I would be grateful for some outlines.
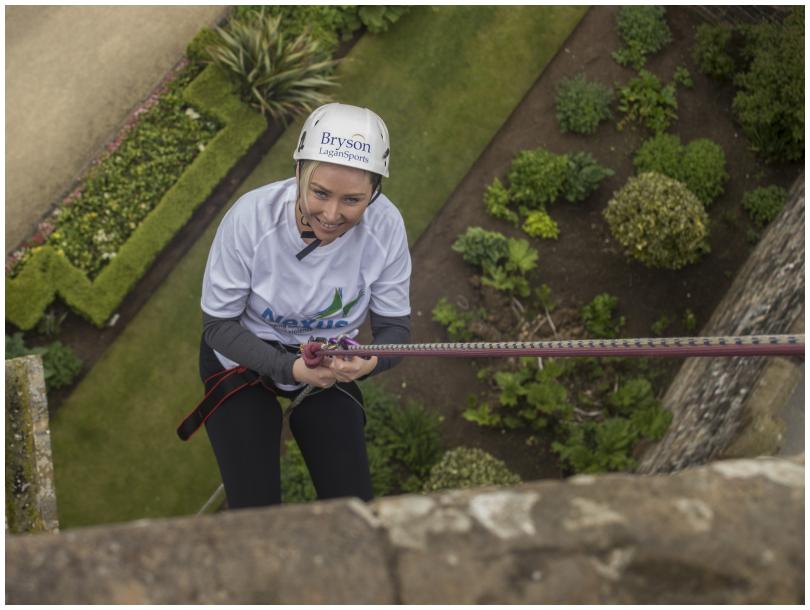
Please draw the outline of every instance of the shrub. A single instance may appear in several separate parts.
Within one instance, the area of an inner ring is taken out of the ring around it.
[[[725,25],[718,25],[702,24],[697,27],[692,56],[700,71],[708,76],[721,80],[731,80],[734,75],[735,63],[728,50],[732,35],[732,29]]]
[[[358,17],[361,22],[367,29],[370,33],[379,33],[387,31],[390,26],[397,21],[409,11],[411,7],[398,5],[365,5],[356,7]]]
[[[677,269],[698,260],[701,255],[709,251],[708,237],[709,233],[708,218],[703,206],[694,194],[682,183],[658,173],[648,172],[629,179],[627,183],[609,202],[604,214],[613,235],[626,250],[628,254],[648,266]]]
[[[206,48],[217,40],[217,34],[210,28],[204,27],[198,32],[187,46],[186,51],[186,56],[193,64],[203,64],[209,62],[211,59]]]
[[[552,359],[544,360],[544,366],[540,369],[535,358],[521,358],[522,366],[515,370],[500,370],[491,375],[498,402],[494,411],[488,403],[477,405],[473,402],[463,414],[464,418],[484,426],[513,429],[526,428],[536,431],[542,430],[553,424],[566,419],[572,413],[572,407],[569,403],[566,387],[559,380],[571,367],[571,363]]]
[[[483,269],[489,266],[496,266],[508,256],[509,241],[507,237],[500,233],[486,230],[480,227],[469,227],[463,234],[459,236],[451,246],[454,251],[461,253],[464,261]]]
[[[252,19],[232,19],[225,29],[217,28],[218,40],[207,49],[212,62],[232,77],[239,87],[244,100],[258,108],[264,114],[269,114],[274,120],[285,124],[292,117],[309,112],[330,100],[324,91],[337,85],[332,73],[336,63],[317,41],[304,32],[294,38],[288,36],[280,26],[281,17],[271,15],[268,11],[262,10]]]
[[[687,333],[693,333],[697,328],[697,319],[695,314],[690,308],[686,308],[684,312],[683,318],[682,322]]]
[[[620,131],[629,122],[640,122],[655,133],[660,133],[667,129],[672,122],[677,119],[677,103],[674,84],[663,85],[655,75],[648,71],[642,69],[637,77],[632,79],[624,86],[618,89],[618,109],[626,115],[618,124]]]
[[[694,85],[691,75],[688,69],[684,65],[680,65],[676,67],[673,76],[673,82],[687,88],[692,88]]]
[[[423,488],[424,492],[429,492],[448,489],[459,489],[491,485],[515,485],[521,482],[520,477],[510,471],[504,463],[481,449],[464,447],[459,447],[446,452],[432,470],[429,478]]]
[[[446,298],[441,297],[432,311],[432,319],[446,327],[450,341],[470,341],[474,336],[472,332],[468,330],[468,326],[475,316],[472,312],[465,312],[460,310],[454,305],[448,302]]]
[[[625,323],[625,316],[616,317],[615,312],[618,305],[618,298],[607,293],[603,293],[598,295],[588,304],[582,307],[580,313],[581,318],[588,332],[596,338],[614,338],[618,336]]]
[[[794,7],[782,25],[764,23],[751,28],[746,53],[752,58],[749,68],[735,79],[738,90],[733,101],[732,109],[744,132],[757,152],[768,162],[795,161],[804,158],[804,7]]]
[[[509,208],[509,192],[498,178],[495,178],[493,182],[488,186],[484,194],[484,201],[485,207],[489,213],[498,218],[509,221],[514,224],[518,224],[519,220],[518,214]]]
[[[707,138],[691,141],[687,146],[683,146],[677,136],[661,133],[644,142],[634,157],[634,164],[639,172],[657,172],[684,183],[705,205],[709,205],[715,199],[723,193],[725,183],[729,177],[725,168],[725,156],[721,147]]]
[[[601,166],[588,152],[579,152],[566,155],[568,162],[568,170],[563,188],[563,194],[567,201],[572,203],[581,201],[597,189],[603,179],[614,174],[613,170]]]
[[[563,440],[554,442],[551,447],[560,457],[564,465],[578,473],[589,473],[627,470],[637,466],[632,454],[636,442],[643,439],[661,440],[672,421],[672,413],[661,408],[654,396],[650,382],[643,378],[633,378],[622,383],[620,387],[609,396],[608,403],[611,415],[598,422],[570,422],[563,426]]]
[[[610,108],[613,97],[612,88],[600,83],[586,80],[584,74],[580,74],[570,79],[565,79],[557,86],[556,107],[556,114],[562,131],[580,134],[591,134],[595,132],[599,123],[603,120],[611,118]]]
[[[654,322],[651,326],[651,333],[655,336],[664,336],[667,330],[671,325],[673,321],[671,317],[666,314],[664,314]]]
[[[779,186],[773,185],[771,186],[758,188],[744,194],[742,205],[757,228],[762,229],[774,219],[783,208],[787,200],[787,191]]]
[[[398,493],[419,491],[424,485],[430,474],[431,469],[441,458],[441,449],[439,429],[440,418],[430,413],[417,403],[411,403],[403,407],[399,397],[374,384],[366,382],[361,384],[367,418],[365,435],[373,488],[375,496],[382,496]],[[288,441],[286,454],[282,457],[282,497],[284,502],[307,502],[315,499],[316,494],[302,455],[294,441]]]
[[[557,224],[548,214],[545,210],[534,210],[527,215],[522,227],[523,231],[532,237],[547,239],[556,239],[559,235],[559,228]]]
[[[479,267],[483,273],[481,280],[483,284],[491,286],[498,290],[528,296],[529,288],[526,274],[535,268],[538,256],[536,251],[529,245],[528,241],[508,238],[499,233],[487,231],[479,227],[469,227],[467,231],[456,239],[452,246],[453,250],[462,253],[464,260]]]
[[[510,197],[515,203],[536,209],[554,201],[563,190],[568,170],[568,161],[564,155],[557,155],[542,148],[521,151],[513,161],[508,176]]]
[[[617,13],[617,27],[620,38],[626,46],[613,54],[613,58],[620,64],[624,66],[631,66],[637,70],[643,67],[646,62],[647,55],[658,52],[671,42],[672,36],[664,16],[666,11],[663,7],[649,6],[625,6]]]
[[[42,347],[27,347],[24,342],[23,334],[18,332],[10,337],[6,334],[6,351],[5,358],[9,359],[37,353],[42,357],[45,382],[47,392],[70,385],[81,370],[83,363],[69,347],[57,341]]]

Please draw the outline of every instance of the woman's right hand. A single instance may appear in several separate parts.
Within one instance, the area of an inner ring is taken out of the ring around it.
[[[297,382],[307,384],[319,388],[327,388],[332,386],[336,381],[335,373],[329,367],[321,365],[314,368],[307,367],[303,359],[299,357],[294,362],[292,372],[294,378]]]

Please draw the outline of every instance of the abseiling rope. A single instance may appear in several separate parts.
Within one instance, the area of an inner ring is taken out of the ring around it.
[[[353,341],[335,345],[321,344],[320,353],[324,355],[364,356],[427,357],[496,357],[519,356],[560,357],[612,356],[633,357],[722,357],[745,356],[804,356],[804,334],[798,335],[767,335],[700,337],[601,339],[565,340],[560,341],[439,343],[352,345]]]

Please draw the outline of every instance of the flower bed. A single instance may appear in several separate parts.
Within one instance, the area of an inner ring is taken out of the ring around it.
[[[74,200],[59,215],[66,220],[43,224],[38,239],[45,242],[19,257],[23,263],[18,273],[6,277],[6,319],[22,329],[32,329],[58,293],[73,310],[101,327],[162,249],[212,191],[227,172],[266,128],[265,119],[239,102],[222,74],[209,66],[184,88],[184,80],[168,85],[167,93],[155,102],[150,116],[140,119],[122,145],[121,139],[128,127],[116,138],[106,164],[91,173],[82,192],[73,194]],[[183,112],[180,129],[165,129],[165,105]],[[225,126],[214,135],[210,132],[215,121]],[[53,230],[48,241],[42,233]],[[148,154],[144,148],[155,145]],[[140,164],[139,149],[144,153]]]

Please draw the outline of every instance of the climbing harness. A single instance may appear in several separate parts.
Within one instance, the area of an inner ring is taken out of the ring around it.
[[[283,395],[283,392],[276,387],[271,380],[245,367],[235,367],[219,371],[205,380],[205,386],[216,380],[200,402],[183,420],[177,428],[178,437],[184,441],[188,440],[217,409],[232,395],[248,387],[260,385],[277,395]],[[319,366],[324,356],[331,350],[360,345],[349,337],[344,336],[329,340],[318,338],[299,346],[299,351],[307,367],[312,368]],[[284,416],[289,416],[296,407],[308,396],[324,389],[308,385],[298,393],[284,412]],[[354,397],[336,384],[335,387],[359,403]]]
[[[309,349],[310,353],[317,354],[322,353],[336,356],[433,357],[496,357],[519,356],[559,357],[613,356],[634,357],[705,357],[762,356],[804,356],[804,334],[798,335],[768,335],[658,338],[598,339],[521,342],[423,343],[419,344],[383,344],[361,345],[354,341],[339,338]]]

